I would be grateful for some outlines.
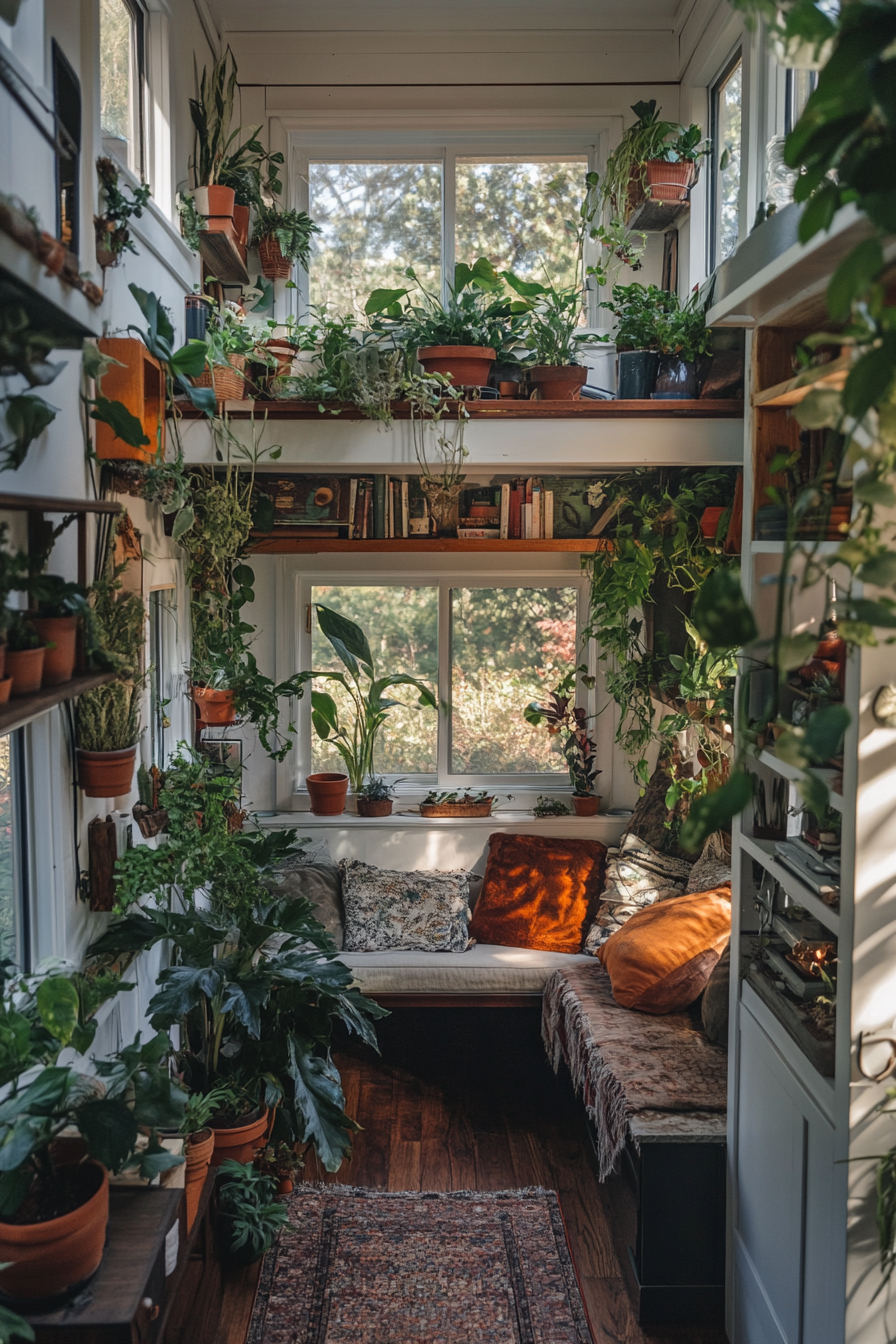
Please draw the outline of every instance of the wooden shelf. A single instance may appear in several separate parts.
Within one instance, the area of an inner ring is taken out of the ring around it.
[[[544,401],[504,400],[469,402],[465,405],[472,420],[551,419],[596,420],[618,418],[668,419],[743,419],[744,401],[733,399],[691,399],[675,401],[631,400],[599,401],[585,398],[577,401]],[[268,420],[306,420],[331,423],[367,420],[356,406],[321,403],[326,408],[321,414],[317,403],[280,400],[245,400],[227,400],[223,404],[226,415],[235,420],[265,415]],[[178,402],[178,413],[184,419],[200,419],[205,417],[188,402]],[[410,408],[406,402],[393,404],[393,415],[396,420],[410,420]],[[449,412],[447,418],[456,418],[456,413]]]
[[[775,841],[758,840],[742,833],[740,837],[741,848],[763,867],[784,889],[792,898],[806,909],[828,929],[838,937],[840,932],[840,917],[838,911],[829,906],[800,879],[794,871],[775,857]]]
[[[0,736],[13,731],[59,704],[115,679],[115,673],[93,673],[75,677],[62,685],[45,688],[32,695],[13,698],[0,707]]]
[[[505,539],[409,538],[353,540],[341,538],[313,538],[291,535],[291,529],[282,528],[274,534],[253,532],[251,536],[250,549],[257,554],[380,553],[407,553],[426,554],[450,552],[522,553],[557,552],[588,554],[612,548],[606,538],[556,539]]]
[[[802,773],[799,769],[778,758],[774,751],[766,748],[761,751],[758,758],[759,762],[788,779],[795,782],[802,778]],[[839,772],[832,767],[828,768],[816,768],[811,772],[819,777],[822,781],[830,786],[832,780]],[[830,805],[832,809],[843,812],[843,796],[831,789],[830,796]]]
[[[5,309],[24,308],[33,327],[54,335],[56,348],[79,349],[85,339],[99,336],[101,324],[97,308],[92,305],[81,291],[53,274],[48,274],[45,266],[29,251],[6,233],[0,232],[0,303]]]
[[[773,386],[765,390],[754,393],[751,400],[754,407],[790,407],[798,404],[815,388],[843,390],[852,363],[851,354],[846,354],[831,362]]]
[[[835,1051],[834,1040],[818,1040],[807,1028],[797,1006],[790,1001],[783,992],[777,990],[764,973],[750,970],[747,975],[747,983],[812,1066],[822,1078],[833,1079],[835,1072]]]
[[[0,493],[0,511],[28,512],[29,516],[29,550],[38,549],[44,539],[43,517],[45,513],[70,515],[69,522],[73,517],[77,522],[77,582],[84,588],[87,584],[87,543],[86,520],[88,514],[120,514],[125,508],[120,502],[107,500],[82,500],[41,496],[19,495],[9,493]]]
[[[628,229],[635,232],[664,233],[674,227],[678,227],[690,215],[690,201],[674,202],[666,202],[646,197],[635,209],[625,224]]]
[[[224,286],[248,285],[250,281],[249,275],[235,242],[228,233],[213,231],[202,231],[199,236],[199,253],[212,275]]]

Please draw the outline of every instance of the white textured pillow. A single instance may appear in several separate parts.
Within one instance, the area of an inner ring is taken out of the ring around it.
[[[707,840],[699,857],[692,867],[684,894],[695,894],[731,884],[732,879],[730,858],[726,855],[723,843],[718,835],[713,835]]]
[[[683,894],[692,867],[688,861],[661,854],[636,836],[629,834],[624,837],[617,854],[608,860],[605,884],[596,917],[585,938],[582,951],[596,956],[603,943],[638,911],[656,902]]]
[[[386,870],[354,860],[342,860],[340,864],[345,914],[344,950],[356,952],[406,950],[442,952],[463,952],[470,944],[468,932],[470,889],[470,875],[464,871],[416,871],[406,872]]]

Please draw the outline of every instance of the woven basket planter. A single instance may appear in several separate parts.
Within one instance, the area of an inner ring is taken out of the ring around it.
[[[431,818],[450,817],[491,817],[493,798],[481,803],[460,803],[420,804],[420,816]]]
[[[651,199],[671,203],[680,203],[688,200],[689,191],[696,177],[696,169],[694,163],[686,160],[674,163],[658,160],[647,160],[644,166],[648,193]]]
[[[274,235],[261,240],[258,244],[258,251],[264,277],[270,279],[289,279],[292,272],[292,262],[284,257],[278,240]]]
[[[246,363],[246,356],[234,354],[227,357],[230,368],[219,365],[205,371],[193,380],[193,385],[201,387],[214,387],[216,401],[241,400],[245,397],[246,385],[243,373]]]

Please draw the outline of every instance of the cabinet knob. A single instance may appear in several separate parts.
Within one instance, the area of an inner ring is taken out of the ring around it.
[[[141,1307],[146,1310],[150,1321],[154,1321],[159,1315],[160,1311],[160,1307],[158,1303],[154,1303],[152,1298],[146,1297],[141,1300]]]

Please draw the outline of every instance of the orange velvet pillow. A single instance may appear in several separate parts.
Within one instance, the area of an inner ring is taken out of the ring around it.
[[[598,955],[609,973],[614,997],[620,1006],[657,1014],[681,1011],[692,1003],[704,989],[730,937],[731,917],[731,892],[727,887],[679,897],[647,907],[632,917],[600,947]]]
[[[488,859],[481,892],[476,902],[469,930],[471,936],[481,943],[566,953],[578,953],[602,891],[607,849],[602,843],[586,840],[496,833],[490,836]]]

